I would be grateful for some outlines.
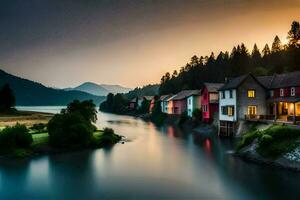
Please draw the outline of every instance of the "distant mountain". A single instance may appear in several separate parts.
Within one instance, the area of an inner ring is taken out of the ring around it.
[[[63,90],[70,91],[80,91],[89,93],[94,95],[101,96],[105,96],[109,93],[114,93],[112,94],[121,93],[126,93],[130,91],[131,90],[130,88],[126,88],[119,85],[115,85],[99,84],[94,83],[90,82],[86,82],[74,88],[66,88]]]
[[[144,86],[141,88],[138,87],[132,90],[125,94],[125,97],[129,100],[138,96],[153,96],[158,95],[159,91],[159,84],[150,84],[145,86]]]
[[[97,105],[105,99],[105,97],[97,96],[85,92],[79,91],[67,91],[60,89],[56,89],[45,86],[39,83],[18,77],[7,73],[0,69],[0,86],[2,86],[7,83],[8,83],[13,90],[16,97],[16,104],[26,106],[41,106],[62,105],[66,105],[73,100],[77,99],[82,101],[83,100],[87,100],[91,99]]]

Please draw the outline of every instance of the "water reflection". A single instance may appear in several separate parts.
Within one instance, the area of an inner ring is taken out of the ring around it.
[[[97,124],[98,128],[111,127],[118,133],[127,137],[133,141],[123,144],[118,144],[111,148],[51,156],[44,156],[29,160],[20,160],[16,161],[0,160],[0,199],[97,199],[101,198],[108,199],[245,199],[281,199],[287,196],[291,199],[297,199],[300,193],[298,189],[299,174],[263,167],[248,163],[231,156],[228,152],[233,149],[233,140],[221,140],[213,134],[205,132],[184,131],[180,128],[167,126],[163,127],[157,127],[150,123],[127,116],[120,116],[109,114],[99,114]]]

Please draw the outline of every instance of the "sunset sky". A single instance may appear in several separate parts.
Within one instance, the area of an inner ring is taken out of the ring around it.
[[[117,0],[79,0],[75,1],[53,0],[3,0],[0,4],[0,68],[10,73],[55,87],[66,87],[75,86],[86,81],[92,81],[97,83],[116,84],[131,87],[141,86],[150,83],[158,83],[165,72],[180,68],[194,55],[207,55],[213,51],[217,54],[221,50],[231,50],[233,46],[243,42],[251,49],[256,41],[260,49],[267,41],[270,45],[276,34],[284,42],[292,20],[300,21],[300,0],[270,0],[266,1],[256,0]]]

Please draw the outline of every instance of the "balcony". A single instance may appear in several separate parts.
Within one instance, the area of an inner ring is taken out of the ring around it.
[[[245,116],[245,120],[253,121],[266,120],[275,120],[275,115],[250,115],[246,114]]]

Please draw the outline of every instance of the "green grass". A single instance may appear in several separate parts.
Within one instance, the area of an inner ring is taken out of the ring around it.
[[[300,145],[300,130],[286,126],[274,125],[262,131],[251,131],[245,134],[242,139],[237,146],[237,151],[249,145],[257,138],[258,144],[257,152],[264,157],[268,158],[275,159],[284,154],[291,151],[295,148]]]
[[[43,133],[35,134],[32,135],[33,139],[32,147],[39,147],[37,146],[47,145],[49,140],[49,136],[47,132]]]

